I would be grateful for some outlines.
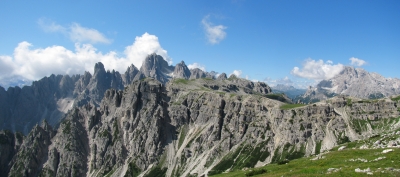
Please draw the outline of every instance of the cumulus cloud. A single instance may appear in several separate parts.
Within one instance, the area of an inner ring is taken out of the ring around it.
[[[111,43],[111,40],[107,38],[100,32],[95,29],[83,27],[81,25],[77,23],[73,23],[69,26],[65,27],[47,19],[42,18],[38,20],[39,27],[40,26],[44,31],[49,32],[56,32],[61,33],[69,37],[71,41],[75,42],[84,43],[88,43],[92,44],[99,43],[107,43],[105,44]]]
[[[137,37],[135,38],[135,42],[130,46],[125,47],[125,53],[127,57],[136,67],[140,68],[145,58],[148,54],[155,53],[162,56],[169,64],[172,64],[172,59],[168,56],[167,51],[162,48],[160,44],[157,36],[149,34],[147,32],[142,35],[143,36]]]
[[[351,65],[360,67],[361,66],[365,65],[366,63],[367,65],[367,62],[361,59],[360,59],[353,57],[349,59],[351,61]]]
[[[190,64],[189,63],[188,68],[191,69],[197,68],[203,70],[201,71],[206,71],[206,69],[204,65],[197,63],[192,63],[194,64]]]
[[[14,68],[15,66],[13,64],[12,58],[8,56],[0,56],[0,80],[12,76],[12,73],[15,68]]]
[[[224,30],[228,29],[227,28],[226,26],[220,25],[214,25],[209,21],[210,15],[208,15],[204,17],[201,22],[205,31],[208,41],[212,44],[217,44],[222,41],[226,37],[226,33]]]
[[[236,77],[240,77],[242,75],[242,71],[240,70],[234,70],[229,76],[233,75],[231,74],[238,76]]]
[[[65,33],[66,35],[67,31],[67,28],[64,27],[54,22],[44,18],[40,18],[42,19],[39,19],[37,23],[38,23],[38,24],[44,31],[49,32],[56,32]]]
[[[340,73],[344,68],[344,65],[343,65],[339,63],[335,65],[334,65],[332,61],[328,60],[329,61],[325,62],[322,60],[318,60],[318,61],[310,59],[307,59],[303,64],[302,68],[296,67],[292,68],[291,74],[300,77],[310,79],[318,80],[329,79]]]
[[[77,42],[88,42],[93,44],[96,43],[111,43],[111,40],[106,38],[103,34],[96,30],[95,29],[87,28],[81,26],[77,23],[73,23],[70,27],[70,33],[69,31],[70,38],[72,41]]]
[[[288,77],[286,76],[283,78],[275,79],[269,78],[269,77],[264,79],[264,83],[265,81],[268,85],[272,86],[275,86],[279,84],[287,85],[289,86],[293,85],[293,81]]]
[[[170,64],[173,60],[167,55],[167,51],[161,47],[156,36],[146,33],[141,36],[135,38],[135,42],[130,46],[127,46],[125,50],[125,56],[120,57],[113,51],[106,53],[99,52],[95,47],[90,44],[83,44],[75,43],[75,51],[69,50],[62,46],[52,46],[45,48],[37,48],[35,49],[31,43],[25,41],[18,44],[14,51],[14,56],[0,56],[0,82],[3,86],[7,85],[7,82],[15,82],[16,78],[19,80],[38,80],[45,76],[49,76],[51,74],[83,74],[85,70],[93,73],[93,69],[96,62],[102,62],[107,70],[111,70],[113,69],[122,73],[126,71],[127,67],[133,63],[136,67],[140,68],[145,57],[150,54],[156,53],[164,57]]]

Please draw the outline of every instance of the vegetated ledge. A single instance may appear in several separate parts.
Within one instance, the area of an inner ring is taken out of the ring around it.
[[[394,130],[386,132],[380,135],[374,135],[367,139],[341,144],[333,148],[329,151],[316,155],[308,157],[304,157],[282,163],[269,164],[263,167],[257,168],[248,168],[240,170],[236,170],[231,172],[214,175],[212,177],[250,176],[253,176],[253,172],[260,172],[256,175],[260,177],[266,176],[270,177],[291,176],[324,176],[328,175],[337,176],[358,176],[362,177],[367,175],[388,176],[400,176],[400,165],[399,161],[400,157],[400,127]]]

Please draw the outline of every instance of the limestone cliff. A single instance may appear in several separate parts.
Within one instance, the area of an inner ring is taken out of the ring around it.
[[[9,176],[17,175],[28,176],[39,174],[41,176],[151,176],[155,174],[163,174],[170,176],[210,175],[230,170],[263,165],[320,153],[340,143],[362,139],[379,133],[387,128],[394,128],[399,125],[399,115],[398,100],[385,99],[369,101],[345,97],[338,97],[314,104],[290,109],[282,109],[281,106],[286,104],[274,95],[270,95],[271,90],[265,83],[255,83],[239,78],[231,77],[227,79],[215,80],[206,78],[193,80],[175,79],[165,84],[151,78],[135,81],[121,91],[110,89],[104,92],[104,97],[98,108],[91,103],[71,109],[58,128],[54,130],[46,124],[34,128],[24,140],[10,164]]]

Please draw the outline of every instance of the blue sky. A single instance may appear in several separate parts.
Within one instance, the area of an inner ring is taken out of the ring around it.
[[[319,1],[314,0],[300,1],[246,1],[240,0],[222,1],[81,1],[38,1],[0,1],[0,85],[7,87],[20,83],[19,80],[31,81],[53,74],[83,74],[84,69],[92,72],[94,63],[100,61],[104,63],[107,69],[115,69],[123,73],[130,62],[139,65],[147,53],[156,52],[163,56],[174,65],[182,60],[192,67],[200,67],[208,71],[224,72],[230,74],[234,72],[242,77],[274,84],[280,82],[292,81],[295,86],[305,86],[330,77],[346,66],[362,67],[368,71],[379,73],[386,77],[400,77],[398,70],[400,63],[400,1]]]

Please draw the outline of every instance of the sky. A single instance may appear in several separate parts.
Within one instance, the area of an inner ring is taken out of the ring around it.
[[[209,72],[214,71],[221,73],[234,74],[247,79],[266,82],[271,85],[282,83],[304,88],[321,80],[331,78],[346,66],[360,67],[370,72],[376,72],[386,77],[399,78],[400,54],[400,1],[396,0],[379,1],[375,0],[351,0],[323,1],[319,0],[289,1],[248,1],[244,0],[198,1],[111,1],[107,0],[97,1],[92,0],[78,1],[0,1],[0,85],[4,87],[27,84],[53,74],[83,74],[85,70],[93,73],[94,64],[101,61],[108,70],[114,70],[124,73],[127,67],[132,64],[139,68],[145,57],[154,52],[162,56],[173,66],[183,60],[191,69],[196,67]]]

